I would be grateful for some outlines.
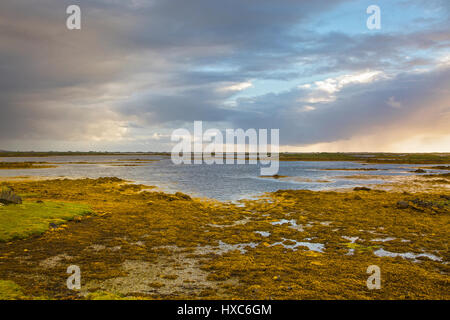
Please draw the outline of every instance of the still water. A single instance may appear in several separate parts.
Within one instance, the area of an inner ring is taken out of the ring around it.
[[[280,162],[279,175],[288,177],[279,179],[267,178],[261,178],[259,165],[240,164],[228,165],[208,165],[204,164],[180,165],[173,164],[170,158],[162,156],[114,155],[116,156],[64,156],[29,158],[2,158],[1,161],[10,161],[15,162],[24,161],[57,163],[58,167],[46,169],[34,169],[0,170],[0,177],[28,176],[80,178],[117,177],[135,182],[159,187],[162,191],[173,192],[180,191],[194,196],[213,198],[220,200],[235,200],[257,196],[265,192],[270,192],[282,189],[294,189],[325,190],[352,187],[385,182],[377,177],[379,175],[392,177],[397,176],[417,174],[412,172],[417,165],[393,164],[366,164],[354,162],[326,161],[313,162],[307,161],[296,161]],[[372,179],[355,179],[348,177],[357,174],[375,177]],[[373,171],[356,171],[362,168],[374,168],[379,170]],[[157,161],[137,163],[134,159],[153,160]],[[323,170],[326,169],[355,169],[355,171],[347,170]],[[116,166],[134,164],[139,166]],[[78,162],[89,162],[82,165]]]

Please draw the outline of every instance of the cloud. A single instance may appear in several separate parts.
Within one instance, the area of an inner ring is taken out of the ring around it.
[[[380,71],[362,71],[351,74],[346,74],[333,78],[329,78],[320,81],[316,81],[312,84],[304,84],[297,87],[301,89],[308,89],[313,88],[307,96],[297,99],[297,101],[310,103],[327,102],[334,101],[336,98],[336,94],[346,86],[353,84],[364,83],[368,83],[389,77],[384,72]]]
[[[251,82],[240,82],[242,83],[238,83],[228,86],[218,89],[221,91],[240,91],[244,90],[253,86]]]
[[[45,148],[49,145],[79,148],[123,148],[129,150],[168,146],[166,139],[172,129],[203,119],[209,126],[226,127],[281,128],[281,143],[294,146],[332,142],[391,127],[415,126],[418,131],[440,132],[442,125],[430,126],[433,121],[440,123],[448,116],[444,108],[448,85],[447,69],[450,40],[448,21],[440,16],[432,21],[424,21],[417,30],[412,26],[402,33],[322,31],[316,25],[323,15],[341,10],[341,5],[351,1],[318,0],[308,1],[231,0],[226,2],[205,0],[177,1],[151,0],[102,0],[78,1],[82,11],[82,31],[68,31],[65,26],[65,8],[74,1],[64,0],[41,0],[37,2],[22,0],[3,0],[0,6],[0,72],[0,149]],[[448,1],[416,2],[418,10],[429,7],[436,16],[441,11],[448,14]],[[272,82],[283,83],[283,90],[273,90]]]
[[[391,139],[398,138],[397,134],[401,131],[406,134],[448,134],[448,125],[450,118],[450,67],[419,73],[415,72],[403,73],[391,78],[380,78],[376,81],[364,82],[354,82],[342,87],[333,100],[323,100],[312,105],[315,109],[308,112],[295,112],[300,108],[305,108],[303,101],[308,100],[315,88],[298,88],[276,95],[270,94],[250,99],[241,99],[238,104],[236,114],[232,116],[234,125],[245,128],[256,127],[280,128],[280,139],[287,145],[304,145],[337,141],[354,137],[388,131],[395,132]]]

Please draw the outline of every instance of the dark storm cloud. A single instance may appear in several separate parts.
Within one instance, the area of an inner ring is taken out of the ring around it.
[[[229,2],[191,1],[78,1],[82,9],[82,31],[68,31],[65,27],[65,8],[74,1],[56,1],[44,0],[32,2],[16,0],[12,1],[2,1],[0,15],[0,39],[2,46],[0,54],[0,66],[1,74],[0,87],[2,114],[0,125],[2,136],[33,137],[55,136],[55,132],[45,132],[49,113],[52,120],[64,120],[68,113],[76,117],[78,108],[80,121],[74,126],[61,126],[62,139],[72,130],[75,136],[83,131],[83,121],[88,121],[86,114],[98,115],[95,110],[86,112],[84,106],[97,103],[100,96],[107,94],[108,86],[113,83],[123,87],[130,86],[129,91],[145,89],[156,93],[153,102],[159,106],[167,103],[167,107],[161,109],[161,114],[154,114],[153,119],[169,120],[171,111],[176,119],[179,113],[169,105],[189,103],[182,111],[193,109],[189,114],[210,114],[213,119],[219,111],[206,108],[207,101],[194,106],[203,96],[195,96],[196,89],[182,95],[182,99],[159,93],[160,89],[176,90],[177,87],[198,85],[204,83],[234,81],[246,77],[230,73],[227,77],[212,73],[195,71],[196,68],[208,63],[214,63],[238,50],[245,48],[249,51],[272,47],[280,52],[284,45],[280,38],[288,26],[323,8],[330,1],[318,1],[313,4],[303,3],[276,5],[270,1]],[[145,111],[146,105],[143,110],[133,109],[133,117]],[[141,73],[146,80],[133,79]],[[113,101],[109,106],[111,110],[118,101]]]
[[[220,1],[202,0],[179,1],[109,0],[73,1],[40,0],[31,2],[23,0],[3,0],[0,5],[0,138],[0,142],[10,148],[14,148],[10,141],[49,139],[70,141],[79,140],[132,138],[124,128],[170,128],[183,123],[199,120],[249,127],[271,127],[275,124],[290,134],[285,135],[286,143],[304,143],[330,140],[351,135],[360,126],[352,124],[352,120],[331,112],[328,121],[324,110],[299,116],[293,108],[303,93],[297,88],[280,94],[268,94],[252,98],[253,103],[241,98],[234,107],[230,101],[238,91],[225,90],[234,84],[256,80],[289,80],[364,69],[401,70],[435,63],[432,55],[405,59],[405,54],[419,50],[438,50],[448,48],[449,34],[445,21],[434,28],[397,34],[363,34],[354,36],[336,32],[320,33],[311,28],[311,22],[319,15],[333,10],[345,1],[326,0],[306,1],[281,0],[277,1],[241,0]],[[362,100],[384,102],[384,91],[378,91],[378,100],[370,84],[353,94],[346,88],[339,93],[339,98],[328,106],[334,110],[348,110],[347,104],[361,104]],[[66,6],[79,3],[82,10],[82,31],[70,31],[65,28]],[[421,88],[411,87],[427,97],[432,87],[425,85]],[[304,127],[302,121],[307,121],[307,129],[303,129],[301,136],[291,134],[297,126]],[[329,123],[334,116],[349,129],[338,128]],[[448,10],[448,2],[433,1],[431,5]],[[396,119],[391,109],[383,109],[387,118]],[[364,123],[364,115],[353,110],[359,122]],[[425,75],[415,75],[426,83],[432,81]],[[405,88],[400,95],[408,95]],[[398,88],[393,82],[389,88]],[[319,123],[328,123],[326,128]]]
[[[327,63],[325,67],[320,67],[314,71],[323,72],[339,70],[350,70],[371,69],[380,68],[384,70],[388,70],[392,68],[402,70],[410,61],[404,58],[418,50],[430,50],[442,48],[442,46],[449,47],[450,43],[450,32],[447,30],[432,30],[424,32],[419,32],[396,35],[388,34],[379,34],[367,36],[351,36],[340,33],[332,33],[322,37],[317,47],[304,51],[305,56],[314,56],[319,59],[326,59]],[[432,56],[428,60],[424,59],[416,62],[427,64],[432,62]]]

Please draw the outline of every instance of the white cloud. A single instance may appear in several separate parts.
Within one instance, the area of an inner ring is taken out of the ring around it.
[[[242,82],[240,83],[236,83],[229,86],[224,87],[219,89],[221,91],[241,91],[249,88],[253,86],[254,85],[250,82]]]
[[[320,81],[316,81],[312,84],[304,84],[297,87],[300,89],[309,89],[310,91],[306,98],[298,100],[300,102],[305,102],[313,104],[323,102],[331,102],[336,100],[336,94],[346,86],[360,83],[360,84],[373,82],[389,78],[383,71],[370,71],[363,71],[351,74],[342,75],[334,78],[329,78]]]
[[[315,107],[308,105],[306,105],[302,107],[301,110],[301,111],[305,112],[312,111],[316,109]]]
[[[384,73],[380,71],[365,71],[363,72],[345,75],[334,78],[329,78],[323,81],[317,81],[314,83],[317,89],[320,90],[325,91],[332,94],[337,92],[347,85],[351,84],[360,83],[367,83],[375,81],[385,77]]]

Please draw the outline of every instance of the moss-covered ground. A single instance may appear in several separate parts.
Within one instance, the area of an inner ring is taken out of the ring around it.
[[[50,228],[39,236],[0,243],[0,297],[17,299],[46,297],[50,299],[267,299],[449,299],[449,241],[450,215],[448,189],[436,188],[426,192],[403,190],[401,186],[388,192],[381,190],[367,190],[340,192],[279,191],[255,200],[245,200],[237,204],[190,198],[182,193],[170,194],[149,190],[148,186],[129,184],[116,178],[3,182],[25,198],[24,206],[49,207],[51,214],[43,216],[43,224],[49,224],[51,219],[66,219],[64,228]],[[76,292],[66,288],[68,265],[77,265],[81,268],[82,289]],[[367,269],[372,264],[381,268],[381,290],[369,290],[366,285]],[[70,215],[61,216],[71,205],[80,217],[71,220]],[[81,208],[89,208],[91,215],[79,215]]]
[[[3,242],[15,239],[19,239],[41,234],[48,230],[50,224],[54,225],[54,228],[63,228],[65,222],[84,215],[89,214],[89,208],[85,205],[77,203],[48,201],[44,202],[41,201],[37,202],[26,201],[21,204],[4,206],[0,206],[0,242]]]

